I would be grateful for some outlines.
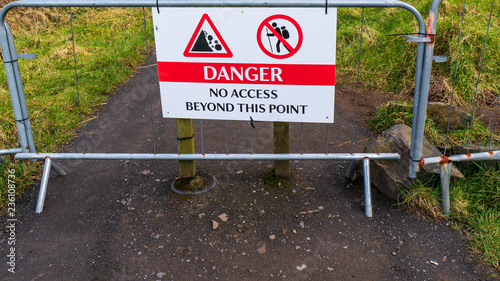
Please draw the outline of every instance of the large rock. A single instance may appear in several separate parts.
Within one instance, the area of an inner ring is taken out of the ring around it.
[[[387,196],[396,200],[403,189],[412,185],[415,179],[408,178],[409,171],[411,139],[412,129],[406,125],[396,125],[391,128],[380,135],[377,139],[373,141],[366,147],[365,151],[369,153],[383,153],[396,152],[401,155],[401,160],[376,160],[370,161],[370,167],[371,183]],[[428,180],[431,176],[440,174],[440,170],[439,163],[435,165],[426,165],[422,167],[417,177],[418,180]],[[434,147],[424,138],[422,153],[422,157],[429,157],[442,156],[439,150]],[[464,177],[461,173],[454,165],[452,168],[452,177]]]
[[[442,130],[446,131],[448,126],[448,121],[449,119],[450,129],[455,130],[466,129],[470,123],[471,117],[454,107],[453,106],[450,113],[450,105],[445,103],[437,102],[429,102],[427,106],[427,118],[433,118],[437,127]]]
[[[427,105],[427,109],[426,114],[427,118],[432,118],[439,129],[446,131],[448,127],[448,121],[449,119],[450,130],[454,130],[467,129],[469,125],[471,117],[464,112],[452,106],[450,113],[450,105],[445,103],[439,102],[429,102]],[[391,102],[389,102],[388,106],[390,111],[398,111],[402,109],[400,108],[404,108],[409,111],[413,106],[406,104],[402,104]]]

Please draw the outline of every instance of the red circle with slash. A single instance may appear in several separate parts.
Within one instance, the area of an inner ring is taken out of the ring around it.
[[[292,56],[297,53],[300,48],[302,43],[303,37],[302,31],[298,23],[292,18],[286,15],[282,15],[278,14],[269,17],[264,20],[260,25],[257,32],[257,41],[259,46],[264,53],[269,56],[276,59],[283,59],[288,58]],[[286,39],[271,26],[270,21],[280,19],[289,22],[294,26],[297,31],[298,39],[296,45],[292,46]],[[264,28],[266,28],[273,33],[271,36],[275,36],[283,45],[289,52],[284,54],[277,54],[271,51],[271,52],[265,47],[263,42],[263,38],[267,37],[267,31],[265,37],[261,36]]]

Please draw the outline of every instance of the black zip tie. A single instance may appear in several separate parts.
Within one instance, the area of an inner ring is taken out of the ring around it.
[[[194,136],[194,132],[193,135],[189,137],[181,138],[177,138],[178,141],[179,139],[179,141],[192,139]]]
[[[10,61],[4,61],[4,64],[9,63],[19,62],[18,61],[18,59]]]
[[[159,3],[159,0],[156,0],[156,5],[158,14],[160,14],[159,5],[158,1]]]
[[[432,36],[436,36],[436,34],[420,33],[416,32],[418,33],[407,33],[393,34],[385,35],[388,36],[397,36],[412,35],[419,35]]]
[[[325,0],[325,16],[328,12],[328,0]]]
[[[254,124],[254,123],[258,123],[261,121],[254,121],[252,117],[250,115],[250,123],[253,129],[255,129],[256,128]]]
[[[18,120],[14,120],[17,122],[24,123],[25,121],[31,119],[28,117],[23,119]]]
[[[420,160],[414,160],[410,158],[411,161],[414,162],[421,162],[421,158]]]

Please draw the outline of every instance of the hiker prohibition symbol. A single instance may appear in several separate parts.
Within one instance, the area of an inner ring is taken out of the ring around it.
[[[289,33],[287,29],[286,31],[286,26],[278,27],[276,22],[274,22],[273,21],[272,26],[278,35],[275,35],[275,33],[267,33],[267,36],[276,36],[277,38],[276,49],[277,53],[280,53],[280,44],[282,44],[282,39],[286,44],[286,41],[285,40],[290,38],[290,34]],[[290,50],[285,44],[285,48],[290,52]],[[271,52],[273,52],[272,47],[271,45]],[[271,42],[269,39],[269,43],[271,44]],[[266,30],[267,32],[267,28],[266,26]]]
[[[258,28],[257,37],[259,46],[264,53],[269,56],[276,59],[283,59],[288,58],[297,53],[301,46],[303,37],[301,28],[295,20],[289,16],[283,15],[274,15],[265,19]]]

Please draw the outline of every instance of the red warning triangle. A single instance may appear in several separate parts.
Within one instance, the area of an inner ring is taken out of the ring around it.
[[[201,19],[192,36],[183,54],[186,57],[221,57],[228,58],[233,56],[231,51],[208,15],[209,14],[204,14]]]

